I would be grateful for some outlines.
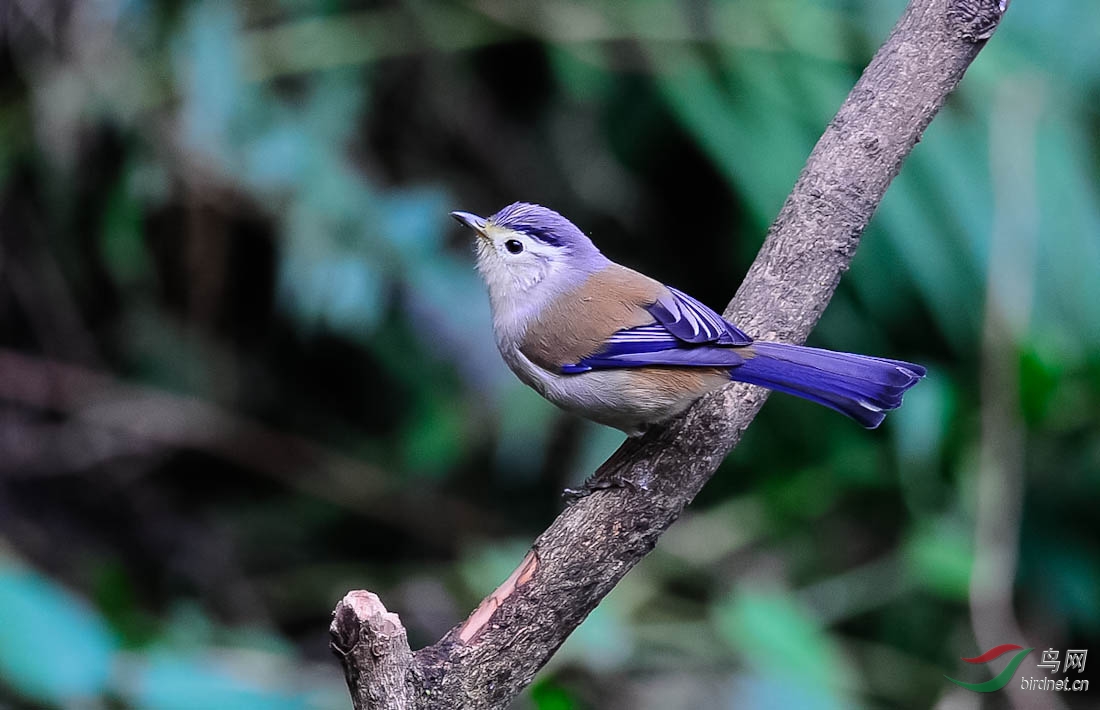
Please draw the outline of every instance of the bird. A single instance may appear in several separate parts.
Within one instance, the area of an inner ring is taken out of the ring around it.
[[[537,204],[516,201],[486,219],[470,212],[451,211],[452,218],[475,232],[476,267],[487,286],[495,338],[502,358],[519,380],[562,409],[636,437],[683,412],[701,396],[735,380],[790,394],[830,407],[872,430],[902,403],[902,395],[926,375],[925,367],[903,361],[755,339],[692,296],[607,258],[583,232],[560,213]]]

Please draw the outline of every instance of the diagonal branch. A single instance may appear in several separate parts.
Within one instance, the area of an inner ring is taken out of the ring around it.
[[[595,473],[592,483],[598,490],[565,509],[535,543],[518,569],[464,622],[435,644],[400,662],[408,693],[365,701],[359,684],[369,669],[347,670],[357,708],[505,708],[608,592],[646,553],[709,479],[763,404],[766,391],[737,383],[707,397],[665,427],[627,442]],[[913,0],[820,139],[725,315],[761,339],[803,342],[819,318],[855,252],[864,229],[904,160],[996,27],[1008,3],[1003,0]],[[333,642],[346,666],[357,658],[345,639],[372,644],[370,621],[344,612],[333,620]]]

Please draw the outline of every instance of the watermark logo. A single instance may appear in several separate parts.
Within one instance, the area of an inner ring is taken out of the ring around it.
[[[971,658],[961,658],[964,662],[974,664],[987,663],[1011,651],[1016,651],[1016,654],[1005,668],[993,678],[982,683],[969,683],[955,679],[945,675],[948,680],[964,688],[977,692],[991,692],[999,690],[1007,685],[1015,672],[1026,656],[1034,649],[1030,648],[1025,649],[1021,646],[1014,644],[1003,644],[995,647],[978,656]]]
[[[1087,655],[1087,649],[1078,649],[1076,650],[1067,650],[1067,654],[1063,671],[1068,673],[1072,669],[1077,669],[1078,673],[1083,673],[1085,667],[1085,663]]]
[[[1066,655],[1062,671],[1067,673],[1071,670],[1076,669],[1079,674],[1083,673],[1087,656],[1087,649],[1070,649],[1066,651]],[[1041,662],[1036,665],[1041,668],[1049,669],[1052,674],[1058,672],[1060,664],[1059,658],[1060,652],[1051,648],[1042,652]]]
[[[1042,652],[1040,661],[1036,666],[1049,670],[1051,674],[1057,673],[1060,666],[1063,673],[1068,673],[1072,670],[1076,670],[1078,675],[1084,672],[1087,656],[1087,649],[1067,649],[1064,662],[1059,660],[1060,652],[1052,648]],[[1084,691],[1088,690],[1089,684],[1088,679],[1078,679],[1070,677],[1055,680],[1049,677],[1029,678],[1020,677],[1020,686],[1022,690]]]
[[[949,680],[959,686],[975,692],[992,692],[1002,689],[1011,681],[1012,677],[1024,659],[1034,648],[1024,648],[1015,644],[1001,644],[976,657],[960,659],[965,662],[973,664],[990,662],[1009,652],[1016,652],[1007,666],[993,678],[981,683],[969,683],[945,676]],[[1042,651],[1037,667],[1047,670],[1052,674],[1060,672],[1067,673],[1076,670],[1078,675],[1084,672],[1087,656],[1087,649],[1068,649],[1063,660],[1059,651],[1052,648]],[[1084,691],[1088,690],[1089,679],[1075,679],[1069,677],[1057,680],[1045,677],[1035,678],[1020,677],[1020,686],[1022,690]]]

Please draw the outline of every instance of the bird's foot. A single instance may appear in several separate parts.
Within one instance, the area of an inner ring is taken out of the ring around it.
[[[586,480],[580,488],[567,488],[563,490],[562,496],[570,505],[598,491],[619,488],[626,488],[634,492],[646,491],[650,489],[645,481],[640,482],[627,477],[617,472],[602,475],[598,472]]]

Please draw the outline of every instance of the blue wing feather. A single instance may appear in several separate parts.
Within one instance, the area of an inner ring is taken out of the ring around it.
[[[676,289],[667,286],[670,297],[659,299],[645,309],[656,319],[657,323],[621,330],[611,336],[600,351],[573,364],[566,365],[560,370],[564,374],[573,374],[598,369],[662,365],[706,367],[732,367],[742,364],[743,358],[735,348],[753,343],[751,338],[704,304]]]
[[[686,343],[696,344],[733,345],[747,345],[752,343],[752,338],[726,320],[716,312],[692,297],[672,287],[666,287],[672,298],[661,298],[647,308],[650,314],[673,335]]]

